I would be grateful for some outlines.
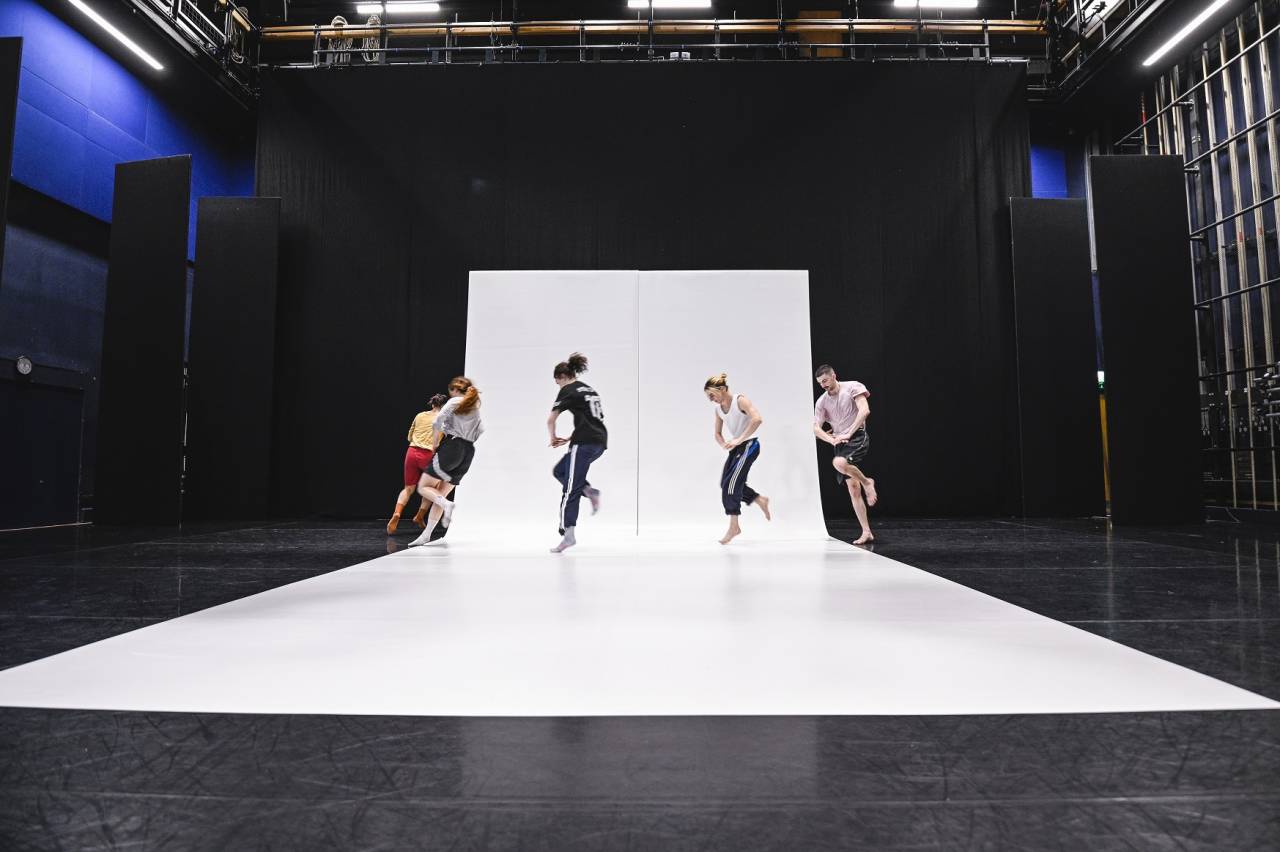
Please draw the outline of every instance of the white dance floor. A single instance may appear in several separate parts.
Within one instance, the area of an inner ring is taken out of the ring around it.
[[[1,705],[162,711],[483,716],[922,714],[1042,713],[1275,708],[1277,703],[1016,607],[914,568],[826,538],[815,470],[807,274],[802,271],[689,271],[473,272],[468,307],[467,371],[481,389],[487,429],[459,497],[458,517],[445,545],[405,551],[0,672]],[[583,519],[578,549],[552,556],[558,495],[544,421],[556,393],[550,368],[575,349],[591,355],[590,381],[603,397],[611,445],[590,476],[606,493],[600,516]],[[701,392],[705,377],[726,370],[766,418],[752,484],[775,501],[771,525],[747,508],[744,536],[725,548],[715,542],[726,524],[716,489],[725,454],[712,441],[714,414]],[[537,529],[512,526],[512,518],[538,520]]]
[[[509,535],[404,551],[0,672],[2,705],[160,711],[477,716],[924,714],[1045,713],[1275,708],[1275,702],[1014,606],[914,568],[836,541],[753,540],[749,533],[727,548],[703,538],[625,537],[601,544],[584,525],[582,546],[560,557],[545,552],[555,533]]]

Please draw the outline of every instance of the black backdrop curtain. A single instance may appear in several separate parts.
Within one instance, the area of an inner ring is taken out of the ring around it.
[[[385,67],[326,72],[280,71],[265,78],[258,138],[258,193],[283,198],[274,482],[280,512],[385,515],[396,491],[406,428],[414,413],[464,365],[467,273],[474,269],[808,269],[811,282],[813,361],[833,363],[845,379],[860,379],[872,389],[872,448],[867,471],[880,480],[884,513],[956,515],[1015,512],[1018,504],[1016,405],[1007,198],[1029,194],[1029,155],[1022,67],[971,63],[769,63],[589,64]],[[828,475],[829,449],[816,452],[828,516],[849,516],[848,499]]]

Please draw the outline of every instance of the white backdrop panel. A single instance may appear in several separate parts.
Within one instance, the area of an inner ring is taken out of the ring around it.
[[[641,531],[664,527],[699,528],[717,536],[726,522],[719,496],[719,478],[726,455],[713,441],[714,411],[701,391],[707,377],[727,371],[731,390],[750,396],[765,421],[760,430],[761,455],[750,474],[750,485],[771,498],[775,520],[767,526],[756,508],[743,508],[744,542],[756,537],[825,537],[812,430],[813,391],[807,271],[656,271],[639,273],[640,410],[644,425],[639,455],[639,514]]]
[[[510,535],[512,526],[536,526],[555,542],[560,489],[550,472],[565,450],[549,448],[545,422],[559,389],[552,380],[552,368],[575,350],[588,355],[591,369],[582,378],[601,394],[609,436],[609,449],[591,469],[590,482],[604,491],[603,511],[592,518],[584,500],[583,538],[589,540],[591,530],[635,533],[637,417],[636,271],[473,271],[469,280],[466,373],[482,391],[482,410],[486,431],[478,443],[476,459],[458,494],[458,522],[449,540]],[[559,426],[561,436],[570,434],[573,420],[566,413]]]

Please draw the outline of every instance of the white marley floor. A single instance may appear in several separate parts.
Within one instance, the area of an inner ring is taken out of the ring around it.
[[[752,541],[745,536],[730,547],[681,534],[596,541],[587,527],[582,546],[561,557],[546,553],[546,536],[507,535],[404,551],[0,672],[0,705],[167,711],[490,716],[1038,713],[1275,708],[1275,702],[1016,607],[901,563],[828,539]]]

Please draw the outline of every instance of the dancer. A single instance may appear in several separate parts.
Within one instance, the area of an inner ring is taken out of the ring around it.
[[[444,394],[436,394],[429,400],[428,409],[417,414],[410,425],[407,438],[409,445],[404,460],[404,485],[397,499],[394,512],[386,528],[388,536],[395,533],[403,511],[415,490],[421,476],[430,464],[434,450],[433,425],[441,407],[448,399]],[[423,498],[413,520],[420,528],[425,526],[423,519],[430,505],[428,500]]]
[[[764,420],[747,395],[731,393],[725,373],[708,379],[704,385],[704,392],[709,400],[715,404],[715,418],[714,435],[718,445],[729,452],[721,476],[722,503],[729,520],[729,527],[720,544],[727,544],[741,532],[739,519],[743,502],[759,507],[767,520],[772,520],[768,498],[759,494],[747,484],[750,469],[760,454],[760,442],[754,436]],[[726,429],[729,433],[728,440],[723,436]]]
[[[575,352],[553,368],[553,379],[560,389],[547,421],[551,448],[569,445],[569,450],[554,468],[553,475],[561,483],[562,491],[559,514],[559,531],[563,539],[551,552],[560,553],[577,544],[575,530],[579,513],[580,498],[585,494],[591,503],[593,516],[600,508],[600,491],[589,484],[587,477],[589,468],[603,453],[607,446],[607,433],[600,396],[593,388],[578,380],[578,376],[588,370],[588,359],[583,354]],[[574,430],[569,438],[558,437],[556,433],[557,418],[566,411],[573,414]]]
[[[814,431],[816,436],[834,447],[833,463],[838,481],[847,485],[855,515],[861,526],[861,536],[853,543],[860,545],[874,541],[868,518],[867,507],[875,505],[878,498],[874,480],[866,476],[858,466],[863,462],[869,449],[869,436],[866,426],[870,411],[868,400],[871,392],[858,381],[840,382],[834,369],[825,363],[815,370],[815,379],[824,392],[816,401]],[[823,430],[823,423],[831,425],[830,434]]]
[[[419,480],[418,491],[421,496],[434,504],[429,513],[427,525],[423,533],[411,543],[409,547],[428,544],[437,523],[449,528],[456,506],[446,498],[461,481],[469,469],[474,457],[475,442],[484,431],[479,412],[480,392],[471,380],[460,375],[450,382],[448,388],[450,398],[441,409],[435,420],[435,449],[431,464]]]

